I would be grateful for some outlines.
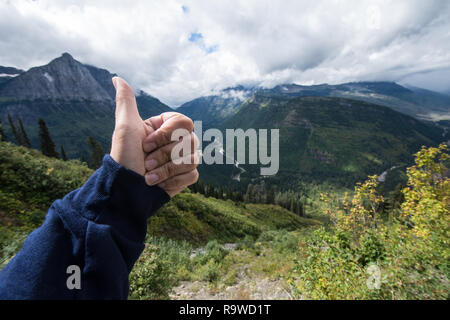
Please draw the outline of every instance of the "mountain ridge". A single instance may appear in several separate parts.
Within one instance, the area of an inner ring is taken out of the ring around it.
[[[33,147],[39,147],[37,120],[42,117],[46,122],[58,149],[62,145],[70,159],[83,155],[87,156],[90,152],[86,143],[87,137],[91,136],[101,143],[105,151],[109,150],[110,139],[114,126],[115,92],[111,79],[115,74],[107,70],[84,64],[76,60],[69,53],[65,53],[43,66],[34,67],[8,79],[0,85],[0,119],[4,125],[8,123],[8,115],[9,113],[15,122],[18,118],[22,120]],[[144,119],[173,109],[148,94],[139,94],[136,98],[140,114]]]
[[[441,93],[419,88],[408,88],[394,82],[380,81],[362,81],[360,82],[352,82],[334,85],[324,84],[313,85],[281,84],[271,88],[255,87],[251,93],[265,94],[271,96],[297,97],[304,96],[319,96],[338,97],[362,101],[389,107],[395,110],[415,117],[421,119],[433,121],[446,120],[450,119],[450,97]],[[218,115],[217,107],[222,104],[209,97],[199,97],[184,104],[178,108],[179,111],[198,120],[215,123],[229,119],[239,109],[239,105],[231,105],[228,109],[229,111],[226,117]],[[220,95],[216,95],[212,97],[220,97]]]

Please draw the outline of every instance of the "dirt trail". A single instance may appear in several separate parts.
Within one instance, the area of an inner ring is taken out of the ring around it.
[[[181,282],[180,285],[174,288],[170,298],[174,300],[180,300],[184,299],[193,300],[229,300],[233,299],[244,300],[250,299],[251,300],[288,300],[293,298],[285,288],[282,280],[271,280],[267,278],[259,279],[252,279],[248,278],[240,280],[237,284],[224,288],[210,288],[206,282],[197,281],[191,282]]]

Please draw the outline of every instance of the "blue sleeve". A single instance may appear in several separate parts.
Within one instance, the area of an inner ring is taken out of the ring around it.
[[[110,156],[106,155],[103,160],[103,164],[82,187],[68,194],[61,200],[56,200],[50,208],[42,226],[31,233],[26,240],[21,250],[0,273],[0,299],[127,299],[129,287],[128,277],[136,261],[143,250],[148,217],[170,199],[169,195],[163,190],[155,186],[150,187],[146,185],[143,177],[115,162]],[[67,287],[68,278],[77,273],[67,269],[70,265],[79,267],[81,289]]]

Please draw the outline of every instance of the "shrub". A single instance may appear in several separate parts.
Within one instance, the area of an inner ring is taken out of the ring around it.
[[[168,299],[170,291],[174,284],[173,279],[170,275],[172,271],[168,261],[159,259],[157,252],[158,248],[152,245],[147,244],[130,275],[130,288],[129,295],[131,299]]]
[[[331,230],[321,228],[315,232],[299,253],[296,260],[295,275],[290,278],[290,283],[299,296],[301,294],[314,299],[447,299],[450,286],[450,270],[449,266],[450,250],[448,244],[450,240],[450,180],[446,175],[449,158],[447,146],[443,144],[436,148],[423,148],[416,154],[415,165],[407,169],[408,179],[408,187],[402,190],[404,201],[401,206],[401,212],[397,219],[386,223],[380,219],[379,211],[382,206],[383,198],[377,194],[377,176],[372,176],[362,184],[358,184],[351,200],[346,196],[341,202],[331,198],[326,194],[323,198],[327,204],[325,212],[330,216],[333,223]],[[375,269],[378,283],[377,287],[369,286],[368,281],[373,275]]]
[[[199,269],[199,273],[202,280],[210,282],[213,282],[219,279],[220,275],[220,264],[215,261],[215,260],[211,258],[206,264],[200,266]]]

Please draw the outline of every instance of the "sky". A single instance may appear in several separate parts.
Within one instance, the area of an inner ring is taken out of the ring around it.
[[[17,67],[26,70],[31,67],[46,64],[66,51],[79,61],[106,69],[123,77],[136,89],[142,89],[173,107],[203,95],[207,95],[235,85],[272,87],[284,83],[294,83],[307,85],[325,83],[334,84],[352,81],[394,81],[450,94],[450,1],[446,0],[313,0],[241,0],[172,0],[156,1],[91,0],[0,0],[0,65]]]

